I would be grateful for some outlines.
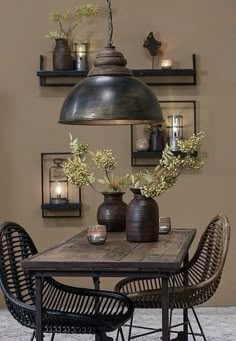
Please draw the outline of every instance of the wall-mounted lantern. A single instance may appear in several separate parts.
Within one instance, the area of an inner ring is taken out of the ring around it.
[[[74,42],[74,57],[75,69],[81,71],[88,71],[88,45],[89,44],[85,43]]]
[[[63,164],[64,160],[70,157],[71,153],[41,153],[41,169],[42,203],[41,207],[42,211],[42,217],[47,218],[64,217],[62,218],[71,217],[81,217],[81,189],[75,188],[70,185],[67,178],[64,173],[63,168]]]
[[[183,116],[181,115],[169,115],[168,118],[168,137],[170,149],[173,151],[179,151],[180,149],[178,145],[177,141],[183,139]]]

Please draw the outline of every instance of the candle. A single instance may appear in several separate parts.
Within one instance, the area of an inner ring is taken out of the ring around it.
[[[57,198],[61,198],[62,188],[61,189],[61,184],[59,183],[57,183],[56,190]]]
[[[172,67],[172,60],[170,59],[163,59],[161,62],[161,68],[166,69],[171,69]]]

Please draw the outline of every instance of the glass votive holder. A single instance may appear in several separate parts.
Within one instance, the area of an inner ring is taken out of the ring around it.
[[[101,245],[99,244],[104,244],[106,240],[107,236],[106,226],[104,225],[93,225],[95,226],[90,226],[87,230],[87,237],[88,241],[92,244]]]
[[[161,60],[161,68],[164,69],[171,69],[172,67],[172,60],[170,59],[165,59]]]
[[[160,217],[159,220],[159,233],[162,234],[168,234],[170,232],[171,228],[171,221],[170,217]]]

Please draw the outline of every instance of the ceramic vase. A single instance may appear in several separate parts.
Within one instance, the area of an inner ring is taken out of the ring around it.
[[[126,217],[127,205],[123,200],[123,198],[124,192],[103,192],[104,200],[102,204],[98,207],[97,214],[97,219],[98,223],[102,225],[106,225],[108,233],[109,232],[120,232],[125,230],[126,226]]]
[[[54,49],[53,52],[53,69],[56,70],[66,70],[73,69],[73,59],[70,48],[68,43],[68,39],[64,39],[60,38],[62,39],[55,39],[56,44]]]
[[[130,189],[134,193],[134,197],[129,204],[127,208],[126,221],[126,232],[127,240],[131,242],[154,242],[158,241],[159,229],[159,208],[157,202],[152,198],[148,198],[141,194],[140,189]]]

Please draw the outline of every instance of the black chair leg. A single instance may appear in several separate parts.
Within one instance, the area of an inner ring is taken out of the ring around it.
[[[130,324],[128,337],[128,341],[132,340],[131,339],[131,335],[133,322],[133,316],[134,318],[133,314],[130,320]]]
[[[190,333],[192,336],[194,341],[196,341],[195,334],[194,334],[192,326],[189,320],[188,321],[190,329]]]
[[[121,328],[119,328],[117,332],[116,339],[116,341],[118,341],[119,337],[120,331]]]
[[[201,333],[202,338],[203,336],[204,341],[208,341],[207,340],[204,333],[201,325],[196,313],[195,309],[193,307],[191,308],[193,312],[193,313],[199,328]]]
[[[122,340],[122,341],[126,341],[125,340],[122,328],[120,328],[120,333]]]
[[[99,333],[101,334],[96,334],[95,340],[98,341],[114,341],[112,337],[109,337],[105,334],[107,333]]]
[[[30,341],[34,341],[33,340],[35,336],[35,331],[34,331],[31,337]]]

